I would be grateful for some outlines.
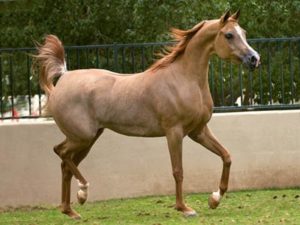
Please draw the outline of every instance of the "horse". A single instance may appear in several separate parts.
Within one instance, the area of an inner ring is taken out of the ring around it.
[[[183,180],[182,149],[183,138],[187,136],[217,155],[223,160],[223,167],[219,189],[210,195],[208,203],[211,208],[216,208],[227,190],[231,163],[231,157],[229,152],[224,146],[220,144],[207,125],[213,113],[213,102],[210,91],[208,80],[209,60],[211,55],[215,54],[222,59],[231,61],[238,64],[243,64],[252,71],[260,65],[260,55],[247,43],[245,32],[239,25],[239,11],[232,14],[228,11],[218,19],[210,20],[204,20],[188,30],[172,29],[172,33],[176,42],[163,56],[143,72],[134,74],[125,74],[129,76],[102,69],[82,69],[67,71],[66,66],[64,48],[61,41],[55,35],[47,35],[43,45],[37,45],[38,54],[35,56],[39,70],[39,82],[47,97],[46,109],[51,114],[57,125],[65,136],[65,140],[54,147],[54,152],[61,158],[62,186],[61,212],[74,219],[82,218],[70,205],[70,192],[72,175],[78,180],[79,189],[77,193],[78,203],[83,204],[87,199],[89,183],[77,168],[79,164],[87,155],[95,142],[103,132],[105,128],[127,136],[149,137],[166,137],[171,160],[173,176],[175,181],[176,199],[175,209],[187,216],[193,216],[197,213],[184,202],[182,186]]]

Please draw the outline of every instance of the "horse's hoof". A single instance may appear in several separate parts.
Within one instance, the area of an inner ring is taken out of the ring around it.
[[[78,203],[82,205],[83,204],[86,202],[87,198],[87,192],[80,190],[77,192],[77,197]]]
[[[76,214],[76,215],[69,216],[73,219],[76,220],[80,220],[81,219],[81,215],[80,214]]]
[[[80,204],[84,204],[86,202],[88,194],[88,191],[89,183],[83,184],[78,180],[78,185],[80,189],[77,193],[77,197],[79,205]]]
[[[79,214],[73,210],[70,210],[66,211],[62,211],[62,213],[66,215],[75,220],[80,220],[81,218],[80,214]]]
[[[197,216],[197,214],[195,210],[187,210],[189,211],[184,211],[183,214],[185,217],[193,217]]]
[[[220,194],[220,191],[216,191],[218,192],[213,192],[209,198],[208,203],[209,207],[212,209],[216,209],[218,206],[222,197]]]
[[[193,217],[197,215],[196,211],[189,207],[185,205],[181,206],[175,206],[175,209],[182,212],[185,217]]]

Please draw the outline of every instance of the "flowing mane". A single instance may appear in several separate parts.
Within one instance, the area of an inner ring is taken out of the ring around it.
[[[177,43],[176,45],[169,47],[167,47],[158,55],[162,57],[149,67],[149,71],[154,71],[163,68],[167,66],[175,61],[177,57],[184,53],[185,50],[189,42],[196,33],[201,29],[205,22],[206,21],[202,21],[191,29],[187,30],[182,30],[174,28],[171,29],[171,34]]]

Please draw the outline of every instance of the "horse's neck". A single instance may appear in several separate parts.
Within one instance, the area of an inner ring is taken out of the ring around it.
[[[213,43],[218,30],[219,25],[219,21],[211,21],[209,25],[205,25],[190,41],[186,47],[185,51],[181,57],[178,61],[186,71],[186,72],[192,79],[197,80],[200,87],[205,89],[209,90],[208,82],[209,59],[213,51]]]
[[[217,32],[212,32],[212,27],[211,24],[208,28],[204,28],[191,39],[186,48],[182,56],[177,63],[180,63],[192,79],[197,80],[198,83],[201,89],[210,91],[209,90],[208,80],[209,60],[213,52],[213,43]]]
[[[209,58],[209,52],[207,52],[203,51],[202,54],[198,54],[190,55],[192,54],[187,54],[183,56],[177,61],[175,61],[175,63],[174,68],[175,68],[179,71],[177,75],[182,75],[187,77],[191,82],[197,82],[201,90],[206,90],[208,87],[208,80]]]

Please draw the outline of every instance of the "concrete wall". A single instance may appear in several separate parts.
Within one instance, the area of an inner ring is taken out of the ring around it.
[[[230,149],[233,159],[230,181],[230,190],[273,187],[291,187],[300,186],[300,111],[282,111],[214,114],[209,126],[221,142]],[[87,158],[80,164],[80,169],[90,183],[90,190],[89,201],[115,198],[174,193],[174,183],[171,171],[170,161],[165,138],[137,138],[123,136],[106,130],[94,146]],[[28,123],[20,122],[0,125],[0,206],[34,205],[43,203],[50,204],[59,204],[61,180],[60,167],[60,160],[52,150],[53,146],[63,140],[63,136],[53,122],[38,122]],[[197,192],[217,191],[221,173],[222,163],[219,158],[199,145],[186,138],[184,142],[184,189],[185,193]],[[73,181],[72,198],[74,202],[76,197],[77,184]]]

